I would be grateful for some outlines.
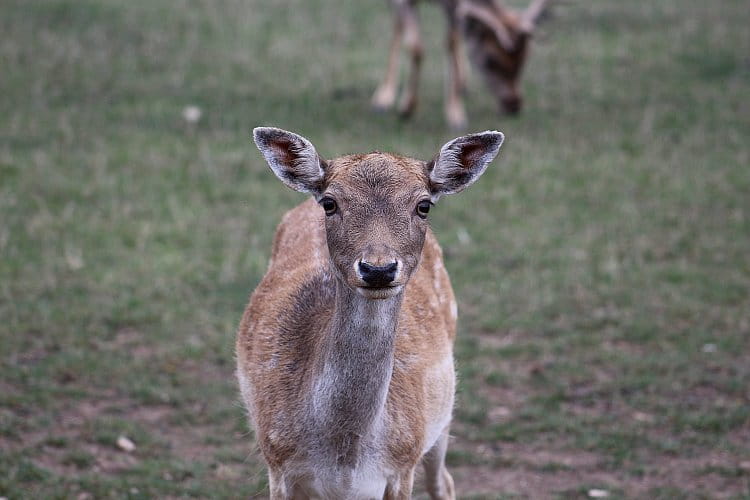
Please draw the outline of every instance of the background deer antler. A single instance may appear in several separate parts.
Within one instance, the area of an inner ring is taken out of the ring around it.
[[[531,2],[522,14],[521,21],[523,26],[528,29],[529,34],[535,27],[538,19],[543,14],[549,3],[549,0],[533,0]]]
[[[505,50],[510,51],[514,49],[515,44],[508,29],[497,16],[496,14],[486,7],[478,5],[472,2],[463,2],[459,4],[456,12],[459,19],[463,19],[472,17],[481,22],[492,29],[501,44]],[[500,7],[502,10],[504,7]]]

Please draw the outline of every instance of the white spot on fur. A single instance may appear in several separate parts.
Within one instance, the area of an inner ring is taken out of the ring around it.
[[[433,288],[437,291],[441,291],[441,273],[444,268],[441,261],[438,259],[436,259],[433,265]],[[439,294],[439,295],[442,300],[442,294]]]
[[[281,434],[277,429],[272,427],[266,436],[268,441],[271,446],[275,446],[279,444],[281,440],[281,438],[280,440]]]
[[[269,371],[273,370],[274,369],[278,366],[279,362],[279,357],[280,357],[278,352],[273,352],[275,353],[272,353],[269,360],[265,363],[264,368]]]

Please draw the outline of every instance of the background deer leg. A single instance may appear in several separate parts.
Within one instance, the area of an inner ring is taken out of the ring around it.
[[[459,29],[455,28],[456,37],[455,48],[455,53],[457,73],[457,79],[459,91],[462,95],[466,93],[468,76],[468,64],[466,55],[464,51],[464,48]]]
[[[455,500],[455,491],[452,477],[445,466],[445,457],[448,441],[448,428],[446,428],[440,438],[430,450],[425,455],[423,459],[423,463],[425,471],[425,481],[428,492],[432,500]]]
[[[448,51],[448,64],[446,81],[445,114],[450,127],[454,129],[462,129],[466,127],[467,122],[466,115],[461,96],[465,83],[465,76],[461,57],[460,36],[457,24],[454,19],[449,21],[447,45]]]
[[[394,6],[393,33],[390,46],[388,62],[385,76],[373,95],[371,103],[374,109],[379,110],[385,110],[391,108],[395,102],[397,93],[400,53],[401,45],[404,29],[404,23],[402,18],[401,7],[396,8]]]
[[[450,60],[449,63],[454,65],[456,82],[459,93],[465,93],[467,82],[467,61],[463,50],[459,18],[457,2],[453,1],[447,1],[443,3],[444,12],[447,23],[447,48]]]
[[[410,55],[410,69],[408,79],[399,106],[399,113],[404,117],[410,116],[416,108],[420,68],[423,54],[423,45],[420,34],[417,15],[415,7],[411,3],[407,2],[402,5],[400,10],[404,26],[404,41],[407,49]]]

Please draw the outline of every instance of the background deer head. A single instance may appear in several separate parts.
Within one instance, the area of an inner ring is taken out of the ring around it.
[[[520,112],[522,105],[522,98],[519,86],[519,80],[528,52],[528,45],[536,23],[549,0],[534,0],[524,11],[520,12],[508,8],[498,0],[465,0],[459,4],[457,12],[473,64],[481,73],[489,89],[496,98],[501,109],[512,114]]]

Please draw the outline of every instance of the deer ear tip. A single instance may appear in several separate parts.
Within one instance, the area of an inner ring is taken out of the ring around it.
[[[279,129],[273,127],[261,126],[253,128],[252,134],[254,139],[262,138],[263,137],[269,135],[269,134],[279,130]]]
[[[482,132],[478,135],[485,137],[493,141],[499,147],[502,145],[505,139],[505,134],[499,131],[495,130],[489,130]]]
[[[500,131],[496,130],[485,130],[487,131],[481,132],[481,134],[485,134],[497,136],[504,137],[504,133]]]
[[[253,139],[256,145],[260,148],[267,146],[280,139],[296,136],[296,135],[276,127],[260,126],[254,128],[252,132]]]
[[[256,144],[260,144],[260,142],[263,142],[263,138],[267,135],[269,131],[269,127],[255,127],[252,131],[252,135],[253,139]]]

